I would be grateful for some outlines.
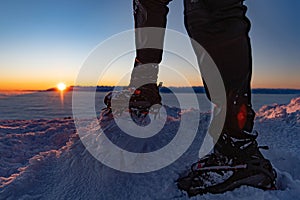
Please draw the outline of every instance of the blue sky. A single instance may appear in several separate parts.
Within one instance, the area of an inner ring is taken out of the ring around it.
[[[93,48],[103,41],[115,34],[133,28],[132,1],[128,0],[102,1],[96,0],[1,0],[0,8],[0,89],[44,89],[54,86],[62,80],[68,84],[73,84],[77,74],[84,60]],[[253,87],[300,88],[300,82],[299,78],[300,72],[300,13],[300,2],[296,0],[245,0],[248,7],[248,15],[253,24],[250,35],[252,40],[254,67],[253,82]],[[183,0],[174,0],[169,4],[170,12],[168,18],[168,27],[186,34],[183,23]],[[128,63],[133,62],[129,59]]]

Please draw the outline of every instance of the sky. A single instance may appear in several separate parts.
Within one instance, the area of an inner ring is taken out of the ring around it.
[[[133,29],[132,0],[126,0],[103,1],[96,0],[0,0],[0,90],[41,90],[53,87],[60,82],[64,82],[68,85],[74,84],[79,71],[86,59],[96,47],[116,34]],[[252,23],[250,35],[252,44],[253,62],[253,71],[252,88],[295,88],[300,89],[300,12],[300,0],[246,0],[245,4],[249,7],[247,14]],[[173,0],[169,5],[170,9],[167,28],[186,34],[183,21],[183,0]],[[118,67],[99,84],[110,85],[114,84],[121,75],[119,69],[131,69],[135,53],[116,61]],[[159,78],[169,85],[182,86],[185,84],[174,80],[165,72],[161,72]],[[186,70],[183,66],[178,72]],[[89,84],[88,77],[84,84]]]

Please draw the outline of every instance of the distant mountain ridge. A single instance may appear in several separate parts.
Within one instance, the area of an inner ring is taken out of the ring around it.
[[[300,89],[284,89],[278,88],[280,89],[272,88],[256,88],[252,89],[252,94],[300,94]],[[204,87],[200,86],[195,86],[191,87],[161,87],[160,90],[161,93],[170,93],[174,92],[179,93],[190,93],[193,91],[196,93],[205,93],[205,91]],[[66,89],[66,91],[74,91],[72,90],[81,91],[95,91],[95,87],[97,92],[108,92],[114,90],[115,87],[111,86],[95,86],[97,87],[91,86],[71,86]],[[48,91],[57,91],[57,88],[51,88],[43,91],[41,92]],[[122,86],[118,86],[118,88],[122,88]],[[190,89],[192,88],[193,90]]]

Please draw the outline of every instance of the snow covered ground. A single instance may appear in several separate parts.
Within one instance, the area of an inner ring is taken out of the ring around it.
[[[107,167],[93,157],[85,147],[79,138],[72,118],[21,120],[0,120],[0,199],[115,199],[188,199],[187,195],[176,188],[175,180],[198,158],[199,144],[206,131],[210,117],[208,113],[203,113],[199,124],[200,128],[192,145],[176,162],[160,170],[152,172],[137,174],[121,172]],[[276,104],[263,106],[257,113],[255,128],[260,134],[258,139],[259,145],[269,145],[270,151],[262,150],[265,156],[270,159],[277,171],[278,175],[277,185],[279,190],[273,191],[265,191],[245,186],[232,191],[217,195],[208,194],[191,198],[192,199],[292,199],[300,199],[300,97],[292,99],[289,104],[280,105]],[[166,144],[174,137],[174,131],[178,126],[180,119],[178,109],[167,107],[168,115],[165,129],[159,135],[147,140],[142,140],[137,144],[135,140],[127,139],[125,147],[131,150],[143,149],[149,151],[146,146],[150,145],[154,149]],[[109,121],[101,124],[108,127],[111,140],[122,146],[120,131]],[[188,110],[181,114],[192,118],[195,113],[200,111]],[[89,131],[89,126],[86,126],[86,131]]]

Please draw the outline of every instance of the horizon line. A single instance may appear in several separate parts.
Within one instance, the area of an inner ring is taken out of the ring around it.
[[[0,93],[5,92],[39,92],[51,90],[55,90],[56,88],[55,86],[47,89],[0,89]],[[276,90],[300,90],[300,88],[279,87],[252,87],[251,90],[255,89],[259,89]],[[71,88],[74,87],[83,87],[81,88],[88,87],[127,87],[125,86],[121,86],[121,85],[116,86],[108,85],[98,85],[94,86],[90,85],[86,85],[82,86],[83,85],[78,85],[76,86],[72,85],[67,87],[66,91]],[[163,86],[161,87],[168,88],[184,88],[199,87],[204,88],[204,86],[198,86],[194,85],[196,86]]]

